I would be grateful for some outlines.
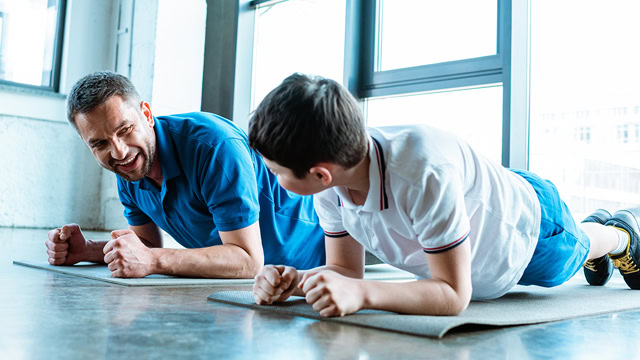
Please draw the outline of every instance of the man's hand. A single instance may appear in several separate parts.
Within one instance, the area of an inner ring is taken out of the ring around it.
[[[267,304],[271,304],[278,301],[284,301],[291,296],[296,289],[299,279],[299,273],[295,268],[282,265],[266,265],[255,277],[253,289],[253,294],[256,304],[262,305]]]
[[[306,302],[313,305],[313,309],[319,312],[321,316],[329,317],[332,316],[342,316],[356,312],[364,307],[364,296],[361,285],[362,281],[358,279],[349,278],[329,270],[324,270],[316,273],[306,273],[298,285],[305,294]]]
[[[77,224],[69,224],[56,229],[49,231],[48,238],[45,243],[49,263],[53,265],[72,265],[82,261],[91,261],[90,251],[88,243]]]
[[[151,249],[144,245],[138,236],[131,230],[128,229],[124,230],[118,230],[111,232],[112,240],[107,243],[103,248],[104,260],[112,274],[112,277],[123,278],[141,278],[153,273],[156,265],[156,260]]]

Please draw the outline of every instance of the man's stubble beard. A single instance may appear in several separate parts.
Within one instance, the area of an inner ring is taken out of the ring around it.
[[[143,162],[143,167],[144,167],[142,176],[136,179],[132,178],[127,175],[115,170],[114,167],[114,172],[119,176],[127,181],[131,182],[135,182],[140,180],[147,176],[153,166],[154,162],[156,158],[156,148],[154,144],[150,143],[147,146],[147,152],[150,156],[148,157],[141,153],[137,156],[143,156],[146,166]]]

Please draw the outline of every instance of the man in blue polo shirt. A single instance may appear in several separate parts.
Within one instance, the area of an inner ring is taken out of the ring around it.
[[[324,236],[313,208],[312,198],[293,194],[280,187],[275,176],[269,172],[259,156],[249,148],[246,134],[226,119],[209,113],[191,113],[161,117],[153,117],[149,104],[141,100],[133,85],[126,77],[110,72],[98,72],[87,76],[77,82],[68,96],[68,118],[101,165],[117,174],[118,191],[130,229],[113,231],[111,241],[94,241],[84,238],[78,225],[70,224],[50,231],[46,244],[49,262],[54,265],[68,265],[83,261],[106,263],[114,277],[142,277],[152,274],[225,278],[251,278],[261,269],[264,263],[285,264],[305,269],[324,264]],[[163,249],[160,229],[164,230],[187,249]]]

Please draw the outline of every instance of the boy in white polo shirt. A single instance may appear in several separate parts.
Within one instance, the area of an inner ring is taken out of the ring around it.
[[[362,114],[354,98],[335,81],[294,73],[265,98],[252,116],[249,131],[249,144],[261,153],[267,165],[277,176],[282,187],[299,194],[315,194],[314,203],[326,236],[327,265],[303,272],[283,265],[267,265],[256,277],[253,293],[258,305],[281,301],[292,295],[302,295],[322,316],[341,316],[367,308],[414,314],[455,315],[464,310],[472,299],[499,298],[516,284],[551,287],[561,284],[573,276],[584,264],[587,281],[593,285],[604,285],[612,274],[612,264],[616,264],[630,288],[640,289],[638,221],[640,209],[618,211],[614,216],[600,209],[579,224],[575,223],[553,184],[529,172],[509,169],[492,163],[454,136],[427,126],[365,128]],[[415,274],[419,280],[403,283],[396,283],[362,280],[365,248],[386,263]]]

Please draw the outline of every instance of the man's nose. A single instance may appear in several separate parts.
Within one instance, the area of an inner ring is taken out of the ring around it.
[[[127,155],[128,151],[128,147],[125,143],[125,142],[118,138],[117,138],[112,141],[111,154],[112,158],[116,159],[117,160],[124,160]]]

